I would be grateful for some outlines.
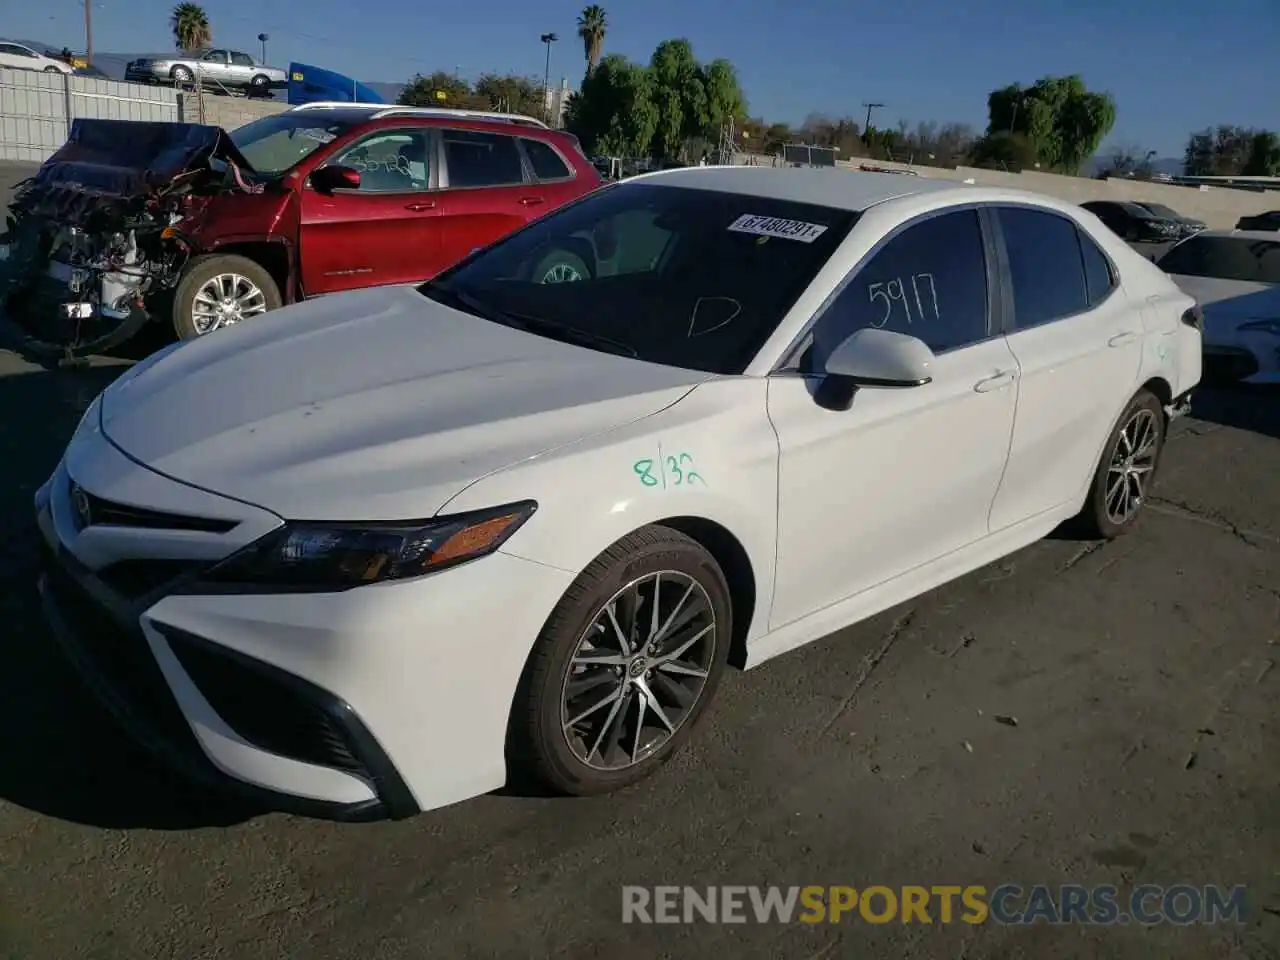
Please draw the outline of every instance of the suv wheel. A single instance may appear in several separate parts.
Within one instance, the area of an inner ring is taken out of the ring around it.
[[[214,254],[193,258],[174,292],[173,321],[176,334],[182,340],[196,339],[218,329],[250,319],[282,305],[282,298],[278,286],[267,270],[257,263],[243,256]]]

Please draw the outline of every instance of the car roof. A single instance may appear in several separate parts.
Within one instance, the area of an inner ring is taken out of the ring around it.
[[[918,177],[905,177],[888,173],[853,171],[829,168],[783,168],[740,166],[709,166],[682,168],[637,175],[628,182],[642,181],[656,185],[701,189],[818,205],[858,212],[885,201],[920,194],[953,192],[969,194],[974,188],[963,183]]]
[[[507,128],[514,126],[526,129],[551,130],[546,123],[534,117],[500,112],[445,108],[419,107],[380,103],[318,101],[293,106],[286,112],[290,114],[309,113],[333,116],[348,122],[371,122],[385,119],[451,122],[472,122],[500,124]]]

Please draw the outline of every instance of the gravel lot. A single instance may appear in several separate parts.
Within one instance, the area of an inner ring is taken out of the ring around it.
[[[52,373],[0,350],[0,514],[11,519],[0,550],[5,661],[0,677],[0,959],[215,958],[407,960],[428,957],[780,958],[913,957],[1015,958],[1120,957],[1274,960],[1280,956],[1280,735],[1276,715],[1280,622],[1280,394],[1238,391],[1204,394],[1193,417],[1175,424],[1156,501],[1133,535],[1106,546],[1054,537],[940,590],[747,674],[731,674],[692,748],[654,779],[614,797],[584,800],[494,795],[402,823],[338,826],[238,808],[177,781],[145,759],[79,689],[40,624],[34,589],[31,495],[52,469],[82,409],[128,361],[101,360],[86,370]],[[1253,916],[1245,926],[1075,928],[975,926],[623,926],[621,884],[1004,884],[1246,884]]]

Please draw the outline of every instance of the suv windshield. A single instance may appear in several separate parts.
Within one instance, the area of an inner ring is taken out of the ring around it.
[[[1254,240],[1241,237],[1200,235],[1175,246],[1158,261],[1158,266],[1167,273],[1188,276],[1272,284],[1280,283],[1280,242]]]
[[[256,172],[268,176],[281,174],[315,151],[352,128],[354,124],[349,120],[324,115],[322,111],[304,112],[288,112],[264,117],[231,131],[230,138]]]
[[[850,211],[743,194],[638,183],[605,188],[540,220],[476,254],[419,289],[424,295],[483,317],[550,337],[662,364],[723,374],[740,374],[851,229],[858,215]]]

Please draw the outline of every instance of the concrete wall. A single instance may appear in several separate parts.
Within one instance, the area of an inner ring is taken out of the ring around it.
[[[206,93],[201,97],[185,93],[180,95],[182,103],[182,115],[186,122],[201,123],[217,126],[230,130],[262,117],[285,111],[288,107],[287,103],[270,100],[251,100],[239,97],[217,96]]]
[[[146,121],[174,121],[179,119],[178,96],[174,90],[69,75],[0,68],[0,161],[43,162],[65,142],[69,129],[69,120],[81,117]]]

